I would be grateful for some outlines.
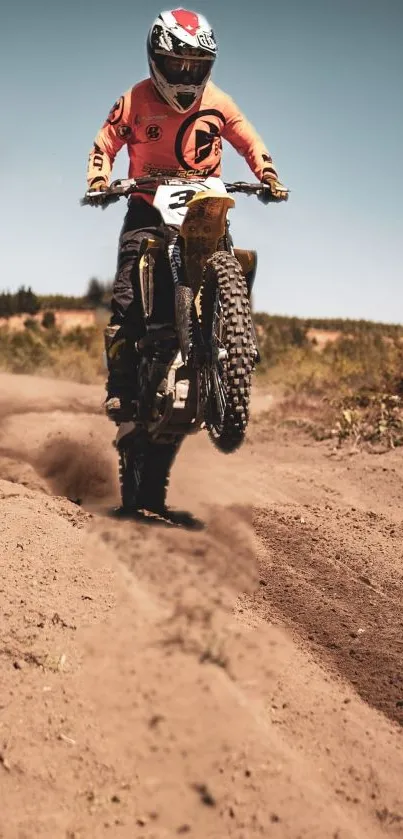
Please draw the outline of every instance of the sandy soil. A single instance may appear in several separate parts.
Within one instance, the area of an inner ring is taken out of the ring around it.
[[[257,393],[249,437],[241,452],[228,458],[218,454],[203,435],[186,442],[175,466],[169,497],[171,505],[188,509],[205,522],[205,529],[193,531],[121,520],[112,513],[118,498],[112,428],[101,414],[102,389],[48,380],[0,375],[0,839],[160,839],[182,835],[202,839],[277,837],[284,839],[341,839],[403,836],[403,608],[403,458],[400,451],[379,455],[333,452],[329,443],[314,443],[303,435],[271,429],[263,413],[270,409],[270,395]]]

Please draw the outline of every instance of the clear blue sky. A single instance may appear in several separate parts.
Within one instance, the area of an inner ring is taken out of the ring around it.
[[[304,316],[338,316],[403,322],[403,0],[235,0],[201,0],[189,6],[204,13],[214,25],[221,49],[213,80],[233,96],[265,139],[283,179],[293,191],[288,205],[265,207],[252,199],[240,198],[232,216],[232,229],[238,245],[257,248],[260,259],[255,298],[257,309]],[[112,277],[115,267],[117,240],[124,213],[123,203],[104,213],[77,205],[84,190],[86,161],[91,142],[116,97],[147,74],[145,39],[149,26],[161,7],[159,2],[71,0],[65,3],[54,0],[5,0],[0,33],[0,86],[2,106],[0,149],[1,218],[0,283],[2,289],[30,283],[37,292],[82,293],[90,276]],[[250,178],[246,163],[227,145],[224,160],[226,179]],[[126,152],[122,151],[115,166],[116,177],[126,173]]]

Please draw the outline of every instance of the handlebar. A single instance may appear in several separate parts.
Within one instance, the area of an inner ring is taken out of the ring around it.
[[[80,201],[81,206],[91,205],[92,199],[98,197],[101,205],[103,209],[122,198],[128,197],[136,193],[141,194],[149,194],[154,195],[157,189],[161,185],[185,185],[189,186],[193,183],[191,178],[170,177],[162,176],[151,177],[136,179],[121,179],[113,181],[109,187],[102,191],[92,190],[88,190],[84,196]],[[272,197],[270,187],[261,183],[257,183],[251,184],[240,181],[231,183],[225,183],[227,193],[242,193],[249,196],[254,194],[258,197],[263,198],[265,202],[271,202],[276,203],[276,199]],[[196,177],[192,179],[196,182]]]

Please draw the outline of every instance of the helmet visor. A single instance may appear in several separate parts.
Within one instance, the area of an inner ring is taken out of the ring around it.
[[[178,56],[156,55],[157,64],[159,69],[169,84],[199,85],[203,83],[210,74],[214,63],[214,59],[209,57],[195,57],[190,55],[182,56]]]

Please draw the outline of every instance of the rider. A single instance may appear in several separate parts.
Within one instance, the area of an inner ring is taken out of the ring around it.
[[[226,139],[245,159],[257,179],[270,187],[272,198],[279,201],[288,199],[288,191],[280,182],[271,157],[263,142],[230,97],[215,86],[210,79],[217,52],[216,40],[210,25],[202,15],[180,8],[161,13],[150,28],[147,43],[150,77],[140,82],[117,100],[97,136],[90,154],[88,169],[88,188],[95,193],[91,203],[102,204],[102,193],[107,187],[116,154],[126,143],[130,160],[129,177],[138,178],[162,174],[167,177],[221,176],[222,138]],[[134,396],[133,360],[135,356],[134,342],[141,332],[141,309],[136,288],[136,272],[141,241],[146,236],[162,235],[160,214],[152,205],[152,196],[135,194],[130,200],[120,237],[117,270],[113,287],[112,316],[105,333],[106,354],[109,372],[105,408],[109,417],[118,422],[130,417],[130,403]]]

